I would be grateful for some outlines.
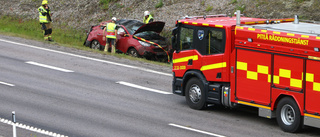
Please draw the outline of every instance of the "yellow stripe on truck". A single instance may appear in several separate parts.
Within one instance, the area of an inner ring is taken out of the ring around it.
[[[173,63],[176,63],[187,62],[191,59],[194,60],[198,60],[198,55],[192,55],[194,56],[189,56],[175,59],[173,59]]]
[[[222,63],[217,63],[208,65],[202,66],[200,70],[202,71],[214,69],[222,68],[226,67],[226,62],[220,62]]]
[[[269,109],[269,110],[272,108],[265,106],[256,104],[242,101],[238,101],[239,105],[240,104],[251,106],[260,108]]]
[[[305,113],[304,112],[304,116],[315,118],[320,119],[320,116],[313,115]]]

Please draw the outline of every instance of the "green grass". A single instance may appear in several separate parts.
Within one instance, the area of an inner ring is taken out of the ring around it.
[[[109,9],[109,3],[119,1],[117,0],[100,0],[99,3],[101,5],[102,9],[107,10]]]
[[[209,5],[208,5],[206,9],[207,13],[208,12],[213,10],[213,6]]]
[[[240,5],[236,6],[236,10],[240,10],[242,14],[243,12],[244,14],[244,12],[246,8],[246,6],[244,5],[238,6]]]
[[[159,8],[163,7],[164,3],[163,5],[163,0],[160,0],[155,6],[155,8]]]
[[[14,17],[6,16],[4,16],[0,18],[0,24],[1,28],[0,29],[0,33],[3,34],[14,36],[16,36],[29,39],[38,40],[44,40],[43,35],[44,34],[42,30],[38,20],[24,20]],[[60,44],[69,45],[69,47],[78,47],[78,48],[82,47],[84,41],[86,37],[86,34],[84,30],[78,30],[69,28],[53,27],[53,30],[52,37],[55,41],[55,42]]]
[[[235,0],[232,0],[231,3],[231,4],[235,4],[239,1]]]
[[[202,0],[200,4],[202,6],[204,6],[206,2],[205,0]]]
[[[0,17],[0,34],[5,35],[17,37],[39,41],[44,41],[43,34],[43,30],[42,32],[41,27],[38,20],[37,19],[25,20],[20,19],[16,17],[4,16]],[[66,27],[64,27],[68,25],[64,25],[60,26],[53,26],[53,30],[52,37],[53,38],[55,42],[53,44],[60,46],[68,47],[92,52],[99,54],[111,55],[110,53],[106,53],[102,51],[94,50],[90,48],[83,45],[84,42],[86,38],[86,34],[85,30],[80,30]],[[169,67],[172,65],[170,64],[147,60],[143,58],[136,58],[128,56],[124,54],[115,54],[112,56],[115,56],[119,58],[125,58],[130,60],[134,60],[155,64]]]

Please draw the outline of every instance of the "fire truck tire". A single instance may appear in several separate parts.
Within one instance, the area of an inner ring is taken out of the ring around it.
[[[200,110],[205,108],[206,106],[205,94],[204,87],[203,83],[197,78],[192,78],[187,82],[186,87],[186,94],[185,92],[186,101],[190,108]]]
[[[97,49],[101,50],[101,48],[100,44],[97,40],[93,40],[90,45],[91,48],[93,49]]]
[[[300,110],[297,104],[293,99],[289,97],[284,97],[286,98],[281,99],[278,104],[277,106],[276,115],[277,122],[281,129],[286,132],[290,132],[292,133],[297,132],[300,130],[301,130],[303,123],[303,119],[300,113]]]

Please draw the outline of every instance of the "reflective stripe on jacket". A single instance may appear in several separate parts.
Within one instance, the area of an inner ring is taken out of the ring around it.
[[[153,19],[153,18],[150,14],[149,16],[146,20],[144,16],[144,18],[143,23],[148,24],[151,19]]]
[[[47,10],[43,8],[45,7],[41,6],[38,8],[39,14],[39,19],[40,23],[49,23],[48,19],[46,15],[42,15],[43,12],[47,13]],[[48,14],[50,14],[49,12]]]
[[[106,28],[107,32],[106,37],[109,38],[116,39],[115,28],[116,30],[116,24],[111,22],[109,23],[107,23]]]

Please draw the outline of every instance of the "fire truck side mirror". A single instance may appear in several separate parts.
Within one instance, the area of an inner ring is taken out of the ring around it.
[[[179,50],[177,44],[177,37],[178,29],[176,26],[172,31],[172,39],[171,37],[172,45],[173,49],[177,51]]]
[[[172,31],[172,35],[176,35],[178,31],[178,27],[175,27]]]

